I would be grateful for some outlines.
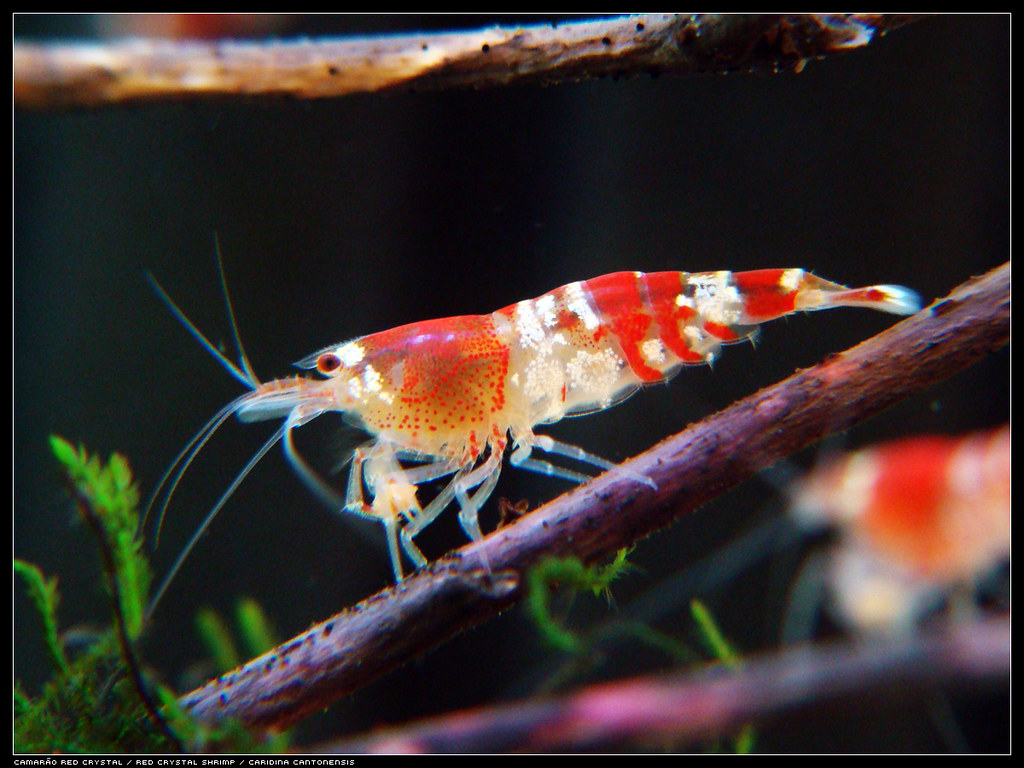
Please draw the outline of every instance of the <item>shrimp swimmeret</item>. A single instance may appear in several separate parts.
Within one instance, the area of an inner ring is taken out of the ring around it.
[[[346,511],[377,520],[384,525],[396,582],[403,578],[399,546],[417,568],[428,563],[413,538],[455,501],[461,526],[472,541],[482,537],[477,514],[496,486],[506,447],[511,443],[510,461],[514,466],[582,483],[591,477],[533,456],[534,448],[606,470],[616,465],[582,449],[534,432],[534,426],[603,409],[622,401],[644,385],[668,379],[683,366],[712,362],[722,345],[751,338],[760,323],[796,312],[856,305],[901,315],[916,313],[921,302],[912,290],[890,284],[850,289],[797,269],[771,269],[745,272],[619,272],[562,286],[536,299],[524,300],[487,315],[459,316],[418,322],[329,346],[296,362],[297,367],[316,371],[322,378],[299,376],[259,382],[235,334],[241,366],[231,363],[192,325],[158,284],[156,289],[199,341],[240,381],[253,390],[225,406],[188,444],[157,487],[168,489],[160,515],[186,468],[218,427],[232,414],[247,422],[283,418],[283,424],[248,463],[218,501],[173,568],[169,580],[205,528],[248,473],[275,443],[282,441],[288,460],[315,492]],[[355,450],[343,499],[295,452],[291,431],[330,411],[342,412],[368,432],[371,440]],[[416,495],[422,484],[450,476],[445,488],[424,507]]]

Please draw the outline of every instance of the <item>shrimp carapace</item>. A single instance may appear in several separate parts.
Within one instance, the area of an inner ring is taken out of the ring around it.
[[[912,314],[920,303],[909,289],[885,284],[852,290],[797,269],[770,269],[747,272],[619,272],[562,286],[537,298],[518,302],[490,314],[452,317],[418,322],[330,346],[300,360],[296,366],[320,373],[320,378],[295,377],[259,383],[238,346],[243,365],[235,366],[204,339],[160,288],[173,311],[230,372],[254,390],[226,407],[197,435],[167,473],[168,496],[199,449],[232,412],[245,422],[284,417],[284,424],[250,462],[208,516],[203,529],[258,459],[281,438],[292,465],[320,496],[350,512],[376,519],[386,527],[395,580],[404,577],[398,543],[417,568],[428,562],[412,539],[454,501],[460,506],[459,521],[471,540],[482,537],[476,515],[496,484],[508,443],[512,465],[582,483],[590,476],[531,455],[535,448],[605,470],[616,465],[579,448],[533,432],[536,426],[615,405],[646,384],[665,380],[684,366],[712,362],[722,346],[750,338],[762,322],[796,312],[843,306],[862,306],[896,314]],[[344,497],[332,490],[295,451],[290,431],[328,411],[340,411],[367,431],[371,439],[355,451]],[[420,484],[451,477],[439,494],[423,507],[417,493]]]

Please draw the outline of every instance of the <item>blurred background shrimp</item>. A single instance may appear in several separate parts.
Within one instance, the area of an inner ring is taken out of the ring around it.
[[[969,614],[978,582],[1010,558],[1010,430],[1008,425],[997,430],[954,437],[921,436],[865,448],[831,460],[797,485],[791,512],[798,523],[809,528],[828,526],[836,528],[839,542],[827,555],[823,575],[829,589],[828,608],[835,619],[856,632],[906,633],[946,599],[953,616]]]

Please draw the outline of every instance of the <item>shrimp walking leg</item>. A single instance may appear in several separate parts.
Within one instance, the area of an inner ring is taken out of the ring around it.
[[[450,460],[442,460],[444,459],[413,467],[402,467],[403,478],[412,485],[420,485],[457,472],[461,467]],[[400,453],[398,458],[402,458]]]
[[[454,480],[422,511],[416,497],[417,486],[459,471],[459,466],[450,459],[441,459],[411,468],[403,467],[398,460],[402,458],[410,459],[421,458],[418,454],[396,449],[391,444],[376,440],[354,450],[344,507],[345,511],[381,521],[387,533],[393,568],[399,581],[402,573],[398,544],[400,538],[402,548],[417,568],[427,564],[427,559],[412,541],[412,537],[435,518],[455,498]],[[369,491],[373,501],[367,502],[363,486]],[[405,526],[398,526],[403,517],[407,522]]]
[[[479,510],[493,491],[500,474],[504,443],[497,446],[492,445],[490,455],[480,466],[458,479],[455,485],[456,498],[460,506],[459,519],[461,526],[471,540],[476,541],[482,538],[478,517]],[[469,491],[479,486],[477,492],[470,496]]]
[[[361,446],[354,451],[343,510],[360,516],[379,520],[385,528],[387,543],[396,582],[400,582],[404,578],[398,546],[398,512],[394,505],[396,497],[387,497],[388,507],[378,502],[378,494],[374,494],[373,504],[367,503],[363,491],[364,475],[371,472],[375,465],[381,458],[378,450],[380,443],[370,443],[368,448]],[[371,491],[375,491],[376,483],[368,480]]]
[[[400,533],[403,549],[409,557],[415,563],[417,568],[427,564],[427,559],[413,541],[413,537],[430,524],[445,509],[450,505],[455,498],[455,490],[460,474],[456,475],[437,496],[417,515],[405,526],[401,529]]]
[[[381,442],[371,442],[359,447],[353,452],[352,462],[345,501],[342,507],[346,511],[368,517],[379,517],[381,511],[390,509],[411,522],[423,515],[415,496],[417,486],[457,472],[461,467],[450,459],[441,459],[414,467],[403,467],[398,460],[416,456],[407,452],[395,451],[391,445]],[[368,503],[363,490],[365,484],[374,500]]]
[[[383,519],[403,514],[412,517],[410,502],[416,504],[415,497],[400,499],[397,488],[388,488],[387,479],[391,480],[393,484],[403,471],[394,454],[386,443],[372,441],[354,450],[343,509],[347,512],[372,519]],[[367,502],[364,492],[364,484],[369,488],[372,501]]]
[[[366,503],[361,495],[357,498],[353,495],[362,491],[362,468],[365,458],[353,459],[357,465],[350,476],[349,488],[345,498],[341,497],[339,493],[315,471],[297,451],[292,438],[292,433],[289,429],[285,434],[284,442],[285,454],[293,468],[307,486],[330,508],[380,520],[385,527],[387,542],[392,558],[393,569],[397,575],[401,573],[397,548],[392,545],[396,540],[390,526],[392,522],[389,518],[382,518],[374,514],[372,505]],[[370,442],[363,445],[356,451],[364,451],[375,443]],[[353,488],[352,483],[353,478],[359,479],[359,485]]]
[[[592,479],[589,475],[566,468],[560,467],[551,463],[531,456],[533,445],[524,443],[517,446],[513,451],[510,457],[510,461],[513,466],[545,475],[556,477],[577,483],[585,483]]]
[[[407,525],[403,527],[400,534],[405,551],[417,564],[417,568],[427,563],[426,559],[412,541],[413,537],[429,525],[453,500],[457,500],[460,506],[460,523],[471,540],[478,540],[482,537],[477,516],[479,510],[492,493],[500,475],[501,463],[501,450],[491,454],[485,462],[475,469],[461,468],[455,475],[450,483],[420,512],[414,515]],[[479,486],[477,492],[470,496],[469,491]]]
[[[619,465],[587,451],[577,446],[556,440],[547,435],[539,435],[533,434],[529,441],[519,444],[509,459],[514,466],[538,473],[557,477],[579,483],[589,482],[593,478],[589,475],[571,470],[531,456],[532,448],[540,448],[543,452],[564,456],[594,466],[606,471],[618,469]],[[652,480],[644,475],[630,472],[629,475],[638,481],[650,486],[656,490],[656,486]]]
[[[603,470],[608,471],[615,470],[622,471],[619,465],[587,451],[577,446],[556,440],[546,435],[535,435],[535,445],[546,452],[564,456],[598,467]],[[645,475],[629,471],[628,476],[637,481],[649,486],[653,489],[658,490],[655,482]]]

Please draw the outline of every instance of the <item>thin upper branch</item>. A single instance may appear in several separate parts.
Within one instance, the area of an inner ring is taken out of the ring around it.
[[[501,704],[449,714],[403,726],[382,729],[361,737],[316,746],[316,753],[467,753],[592,751],[646,743],[671,744],[673,749],[685,749],[735,731],[751,721],[762,725],[786,715],[802,712],[814,713],[831,702],[874,691],[898,692],[901,697],[932,691],[936,685],[956,685],[976,691],[983,687],[1008,689],[1010,662],[1010,620],[989,618],[951,627],[945,631],[869,643],[834,643],[791,649],[750,659],[735,673],[719,665],[689,673],[636,678],[587,687],[568,695]]]
[[[807,60],[859,47],[916,17],[871,14],[707,15],[648,14],[597,20],[433,34],[406,34],[311,41],[189,41],[133,39],[85,43],[14,43],[14,105],[37,108],[114,105],[134,102],[216,96],[284,96],[309,99],[402,88],[487,87],[539,81],[548,83],[592,77],[661,73],[685,74],[747,70],[801,69]]]
[[[201,719],[215,720],[227,716],[255,725],[285,727],[398,667],[466,629],[492,617],[521,598],[525,571],[542,557],[573,554],[591,562],[609,556],[692,511],[766,467],[833,432],[842,431],[970,365],[1009,342],[1009,263],[967,283],[939,302],[857,346],[732,405],[591,482],[417,572],[402,582],[315,626],[276,649],[182,697],[181,703]],[[655,480],[657,491],[637,480],[638,474]]]

